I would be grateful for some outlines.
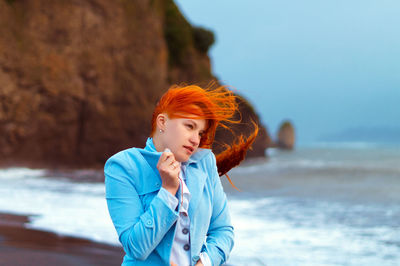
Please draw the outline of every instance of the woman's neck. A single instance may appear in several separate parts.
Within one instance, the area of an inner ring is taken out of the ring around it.
[[[162,152],[165,150],[165,146],[162,143],[160,139],[160,135],[159,137],[158,134],[155,134],[152,139],[153,139],[153,143],[156,150],[156,151],[161,152]]]

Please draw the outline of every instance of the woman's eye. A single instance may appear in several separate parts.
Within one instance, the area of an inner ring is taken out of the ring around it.
[[[190,129],[193,129],[194,128],[193,125],[189,124],[185,125]]]

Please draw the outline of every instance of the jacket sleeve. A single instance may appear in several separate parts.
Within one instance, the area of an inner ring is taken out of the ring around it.
[[[202,252],[206,252],[210,259],[213,265],[220,265],[226,262],[233,247],[234,241],[234,230],[232,225],[228,208],[226,195],[223,189],[220,178],[218,174],[215,157],[215,156],[212,152],[211,161],[211,165],[209,169],[212,169],[210,174],[212,179],[214,188],[213,195],[213,199],[212,214],[207,235],[206,244],[202,247]]]
[[[118,154],[119,156],[113,156],[107,161],[104,169],[105,177],[106,197],[108,209],[122,245],[126,253],[131,257],[137,260],[145,260],[160,242],[177,219],[178,213],[169,206],[158,194],[154,197],[146,211],[145,211],[137,192],[132,181],[134,177],[138,175],[140,169],[136,168],[134,164],[130,165],[128,155]]]

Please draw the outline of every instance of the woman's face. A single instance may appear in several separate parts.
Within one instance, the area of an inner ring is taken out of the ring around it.
[[[162,141],[164,143],[164,147],[169,148],[174,155],[176,160],[180,162],[184,162],[188,160],[192,154],[196,152],[199,146],[201,137],[205,130],[206,124],[205,119],[199,119],[195,116],[192,118],[175,118],[171,119],[167,118],[164,127],[164,131],[161,135]]]

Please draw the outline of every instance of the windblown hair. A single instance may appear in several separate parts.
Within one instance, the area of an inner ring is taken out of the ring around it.
[[[211,148],[215,137],[216,129],[220,126],[230,130],[229,125],[239,123],[242,121],[233,119],[235,112],[239,112],[238,105],[236,99],[237,98],[227,86],[221,86],[214,89],[212,84],[204,89],[196,85],[183,86],[173,85],[169,89],[160,99],[153,113],[151,127],[152,125],[151,135],[153,135],[156,129],[156,120],[158,115],[165,112],[171,118],[191,118],[192,115],[206,120],[206,128],[201,138],[199,148]],[[225,144],[225,150],[216,155],[217,167],[220,176],[224,175],[243,160],[247,151],[256,138],[258,132],[258,128],[257,124],[253,122],[255,128],[252,134],[247,138],[241,134],[232,145]],[[228,176],[227,176],[232,185],[234,186]]]

